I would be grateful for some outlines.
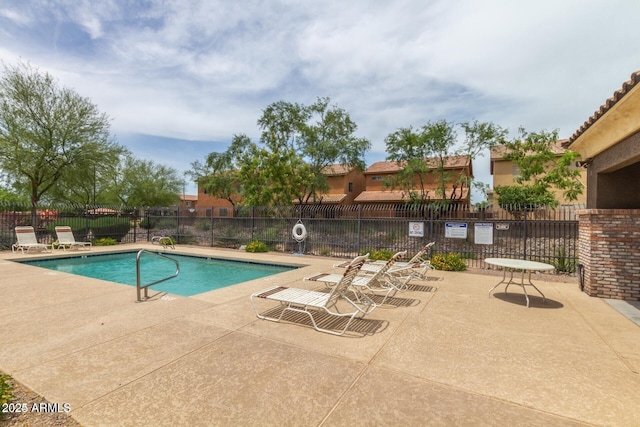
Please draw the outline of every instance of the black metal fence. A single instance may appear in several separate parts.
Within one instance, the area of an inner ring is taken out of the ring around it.
[[[0,206],[0,249],[9,249],[15,241],[14,227],[18,225],[33,225],[41,242],[48,243],[55,241],[54,225],[71,225],[78,240],[93,240],[94,244],[107,239],[123,243],[147,242],[156,236],[171,236],[179,243],[203,246],[237,248],[257,240],[265,243],[274,251],[349,258],[372,250],[387,249],[391,251],[407,250],[410,255],[429,242],[436,241],[432,253],[457,253],[467,260],[469,267],[485,267],[483,259],[489,257],[506,257],[535,260],[554,264],[559,271],[574,274],[577,263],[578,225],[575,212],[581,206],[533,207],[476,210],[472,207],[459,205],[436,206],[432,205],[416,206],[402,204],[369,206],[362,205],[346,206],[321,205],[286,207],[192,208],[168,207],[163,208],[51,206],[32,212],[25,206]],[[307,233],[306,239],[300,243],[293,239],[292,230],[300,222]]]

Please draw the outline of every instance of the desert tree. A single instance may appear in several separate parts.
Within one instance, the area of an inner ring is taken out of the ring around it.
[[[131,207],[160,206],[167,206],[176,205],[179,201],[179,193],[184,181],[177,170],[171,167],[148,160],[139,159],[129,153],[122,155],[119,164],[108,176],[110,183],[102,197],[106,204],[127,206]]]
[[[323,172],[330,164],[339,163],[364,169],[364,154],[370,147],[370,141],[353,136],[358,127],[346,111],[336,106],[330,106],[330,98],[318,98],[314,104],[307,106],[297,103],[278,101],[267,106],[257,122],[261,132],[260,141],[253,141],[244,134],[235,135],[227,151],[210,153],[204,164],[197,162],[193,163],[191,173],[212,196],[229,200],[237,190],[240,194],[243,205],[262,206],[288,206],[295,202],[300,203],[319,201],[318,196],[329,187]]]
[[[504,143],[505,150],[504,159],[512,161],[518,167],[519,171],[513,186],[498,186],[494,189],[498,197],[499,205],[510,210],[543,205],[552,207],[560,204],[552,190],[556,189],[562,192],[564,199],[570,201],[575,201],[585,188],[580,180],[580,171],[573,166],[578,157],[577,153],[558,147],[558,130],[550,131],[527,132],[524,128],[520,128],[516,137]]]
[[[502,142],[507,131],[496,125],[477,121],[461,123],[459,127],[464,131],[464,139],[459,141],[455,123],[444,120],[429,122],[416,130],[412,127],[398,129],[384,138],[388,155],[386,160],[398,162],[401,168],[400,172],[384,184],[391,188],[399,188],[407,195],[410,202],[422,204],[431,198],[429,192],[433,192],[437,199],[447,202],[462,199],[473,183],[463,170],[471,167],[471,162],[485,151]],[[458,168],[447,167],[453,156],[460,156],[465,162]],[[435,179],[429,179],[429,174],[435,175]]]
[[[36,222],[36,209],[40,200],[67,176],[74,173],[81,173],[89,157],[97,166],[113,160],[123,149],[110,138],[110,119],[87,98],[81,96],[71,89],[60,86],[51,74],[41,72],[27,63],[20,62],[16,65],[5,65],[3,75],[0,79],[0,166],[11,182],[26,189],[31,205],[33,221]]]

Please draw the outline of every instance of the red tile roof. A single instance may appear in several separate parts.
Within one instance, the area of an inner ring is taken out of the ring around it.
[[[319,196],[320,201],[323,203],[340,203],[345,199],[347,195],[345,194],[324,194]]]
[[[498,160],[503,159],[507,151],[506,147],[502,144],[491,149],[490,156],[491,160]],[[559,155],[563,154],[566,150],[565,146],[569,140],[567,139],[558,139],[555,144],[551,146],[551,150],[556,154]]]
[[[326,166],[322,169],[322,174],[329,176],[336,176],[345,175],[355,168],[348,165],[342,164],[333,164]]]
[[[365,174],[394,173],[403,169],[405,162],[385,161],[380,161],[374,163],[365,170]],[[463,168],[469,164],[470,164],[468,156],[449,156],[445,158],[445,168],[450,169],[454,169]],[[437,159],[432,158],[426,160],[430,168],[437,168]]]
[[[565,148],[569,146],[598,120],[629,92],[630,92],[633,87],[640,83],[640,69],[631,74],[630,80],[623,83],[622,88],[616,91],[613,96],[607,99],[603,105],[601,105],[599,109],[595,111],[593,115],[587,119],[584,123],[569,139],[565,146]]]

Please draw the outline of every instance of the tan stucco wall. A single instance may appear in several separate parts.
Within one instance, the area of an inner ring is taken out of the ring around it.
[[[514,163],[507,160],[497,159],[493,161],[493,189],[497,186],[507,186],[518,185],[514,180],[513,170],[514,172]],[[553,189],[552,191],[560,204],[577,204],[582,205],[586,204],[587,194],[587,190],[586,186],[587,180],[587,170],[584,168],[578,168],[580,172],[580,181],[584,187],[583,193],[578,198],[576,201],[570,201],[565,199],[561,190]],[[496,197],[494,193],[494,199]]]

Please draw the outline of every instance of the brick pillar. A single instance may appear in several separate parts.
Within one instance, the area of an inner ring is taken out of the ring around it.
[[[626,300],[640,300],[640,209],[585,209],[576,212],[579,219],[579,263],[584,266],[584,291],[590,296]]]

